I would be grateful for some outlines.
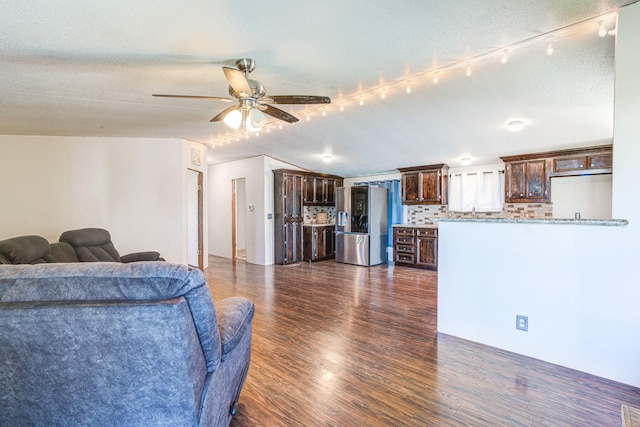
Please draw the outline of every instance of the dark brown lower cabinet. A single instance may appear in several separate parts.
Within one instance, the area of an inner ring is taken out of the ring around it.
[[[395,264],[427,269],[432,270],[437,270],[437,228],[394,227],[394,260]]]
[[[304,261],[317,261],[334,258],[335,254],[335,228],[332,224],[325,226],[304,226],[303,244],[304,250]]]
[[[303,261],[302,241],[303,239],[302,235],[304,227],[302,221],[288,221],[283,224],[283,231],[282,252],[283,250],[282,264],[289,264]]]

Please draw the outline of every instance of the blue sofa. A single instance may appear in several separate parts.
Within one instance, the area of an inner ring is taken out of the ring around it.
[[[164,262],[144,262],[127,264],[98,262],[0,266],[0,426],[228,426],[235,412],[239,395],[248,371],[251,347],[251,333],[254,304],[247,299],[236,297],[221,300],[214,304],[202,271]]]

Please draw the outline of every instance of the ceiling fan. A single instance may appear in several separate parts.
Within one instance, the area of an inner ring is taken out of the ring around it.
[[[227,108],[212,118],[211,122],[223,121],[233,129],[245,129],[250,132],[259,131],[266,123],[266,114],[289,123],[294,123],[300,120],[296,117],[272,105],[273,104],[327,104],[331,102],[330,97],[320,96],[298,95],[282,95],[266,96],[266,89],[260,82],[248,78],[249,74],[255,69],[256,64],[253,59],[243,58],[235,62],[236,68],[228,67],[223,67],[224,74],[229,83],[229,94],[238,100],[238,104]],[[152,96],[161,97],[203,99],[214,100],[226,102],[231,102],[235,99],[225,97],[207,96],[183,95],[153,94]]]

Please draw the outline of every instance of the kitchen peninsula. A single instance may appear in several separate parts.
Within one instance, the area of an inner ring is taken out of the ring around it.
[[[620,367],[625,364],[610,364],[611,354],[634,356],[632,339],[627,339],[629,331],[622,331],[616,326],[628,324],[629,311],[625,307],[626,284],[621,280],[612,280],[616,273],[637,264],[637,252],[614,250],[619,247],[629,247],[629,221],[622,219],[605,220],[480,218],[443,218],[438,220],[439,246],[438,287],[438,331],[470,340],[604,377],[623,380],[628,373]],[[516,315],[528,317],[528,331],[516,330]]]

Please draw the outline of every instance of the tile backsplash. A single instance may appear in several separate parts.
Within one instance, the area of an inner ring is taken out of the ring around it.
[[[304,213],[303,211],[304,219],[304,223],[316,223],[316,214],[322,212],[327,214],[327,224],[334,224],[336,216],[336,208],[332,206],[304,206]]]
[[[431,222],[433,218],[462,218],[466,217],[487,218],[530,218],[535,219],[552,218],[552,203],[505,203],[501,212],[475,212],[477,213],[448,212],[448,205],[413,205],[407,206],[407,215],[404,222],[408,224],[423,224]]]

